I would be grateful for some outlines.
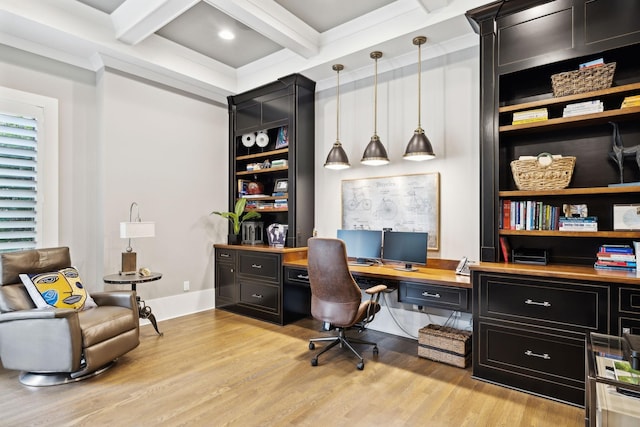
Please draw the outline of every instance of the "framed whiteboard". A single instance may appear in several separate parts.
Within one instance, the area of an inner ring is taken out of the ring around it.
[[[434,173],[347,180],[342,180],[342,229],[362,229],[381,230],[385,228],[390,228],[394,231],[413,231],[428,232],[428,250],[439,250],[439,173]]]

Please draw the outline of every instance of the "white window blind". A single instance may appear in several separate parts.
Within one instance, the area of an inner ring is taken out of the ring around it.
[[[37,141],[38,131],[36,118],[30,117],[18,116],[0,112],[0,252],[35,248],[37,244],[37,176],[38,158]]]

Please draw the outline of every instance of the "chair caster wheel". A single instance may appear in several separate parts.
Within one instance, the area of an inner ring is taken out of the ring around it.
[[[314,350],[315,348],[315,344],[312,342],[310,342],[309,345],[309,350]]]
[[[364,362],[359,362],[357,365],[357,369],[359,370],[363,370],[364,368]]]
[[[373,353],[374,355],[378,355],[379,353],[378,347],[376,346],[374,347],[373,348]]]
[[[311,358],[311,364],[312,366],[316,366],[318,365],[318,361],[317,358],[313,358],[312,360]]]

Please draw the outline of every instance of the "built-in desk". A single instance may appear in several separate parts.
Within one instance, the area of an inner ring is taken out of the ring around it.
[[[355,280],[362,289],[384,283],[390,290],[398,289],[398,301],[402,303],[441,308],[459,311],[470,311],[470,292],[471,286],[469,277],[454,274],[457,261],[435,260],[429,260],[430,266],[418,268],[418,271],[400,271],[395,269],[396,265],[376,265],[368,266],[350,265],[349,268]],[[309,281],[307,270],[307,258],[284,262],[284,281],[285,309],[290,312],[297,312],[303,315],[309,315],[310,299]]]
[[[215,244],[215,307],[280,324],[284,324],[299,317],[310,315],[310,290],[307,269],[307,248],[276,248],[259,245],[231,245]],[[427,266],[411,272],[395,270],[396,265],[348,266],[360,288],[366,288],[382,283],[392,290],[397,289],[399,302],[413,305],[435,307],[459,311],[469,311],[471,304],[471,285],[469,277],[454,274],[458,261],[430,259]]]

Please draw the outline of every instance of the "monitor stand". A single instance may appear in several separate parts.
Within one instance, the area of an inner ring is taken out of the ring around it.
[[[374,263],[366,259],[362,258],[358,258],[354,260],[348,262],[348,265],[355,266],[372,266]]]
[[[396,267],[393,269],[400,271],[418,271],[418,268],[414,267],[413,266],[411,263],[405,263],[405,265],[403,266]]]

